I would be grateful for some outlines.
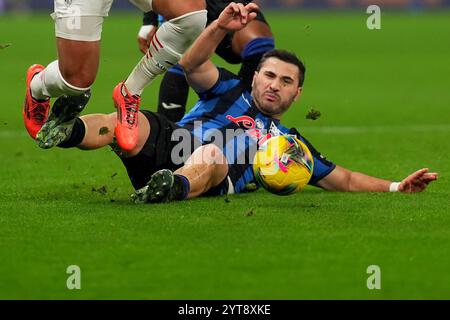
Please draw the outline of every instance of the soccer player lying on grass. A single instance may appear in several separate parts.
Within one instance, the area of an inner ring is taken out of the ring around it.
[[[247,24],[244,29],[234,32],[228,32],[227,34],[217,47],[214,52],[230,64],[241,64],[238,74],[244,86],[250,91],[254,73],[259,62],[264,53],[274,49],[274,39],[269,25],[262,12],[258,9],[256,18]],[[165,73],[161,82],[159,93],[158,108],[158,113],[165,115],[168,119],[174,122],[180,121],[186,112],[186,107],[189,91],[189,86],[181,66],[178,64]],[[150,44],[159,22],[159,16],[153,12],[148,12],[144,14],[143,25],[140,30],[138,36],[139,49],[145,54]],[[216,20],[227,5],[233,1],[227,0],[206,0],[207,18],[207,25]],[[235,3],[240,3],[247,4],[252,1],[242,0],[236,0]]]
[[[41,147],[48,148],[53,147],[47,135],[63,119],[47,118],[50,108],[50,98],[64,95],[77,97],[88,91],[95,79],[99,64],[101,32],[104,18],[108,13],[114,0],[54,0],[54,14],[57,49],[59,59],[44,67],[40,65],[33,65],[28,69],[26,79],[26,96],[23,113],[25,126],[31,137],[39,140]],[[116,128],[116,136],[121,149],[130,150],[136,145],[138,121],[136,116],[140,106],[140,96],[145,87],[157,77],[176,64],[184,53],[205,27],[207,18],[205,0],[129,0],[144,12],[153,10],[164,17],[167,21],[155,34],[151,45],[145,54],[125,81],[118,83],[113,92],[114,102],[119,111]]]
[[[219,69],[208,59],[229,30],[240,30],[255,17],[255,4],[245,5],[230,4],[222,13],[219,18],[208,27],[193,44],[181,61],[189,83],[200,94],[200,99],[194,108],[178,123],[173,123],[162,115],[146,111],[139,112],[140,127],[137,146],[129,152],[124,153],[119,149],[115,149],[126,168],[131,181],[136,191],[134,195],[135,202],[157,202],[188,199],[203,195],[216,195],[246,191],[246,185],[254,182],[251,155],[244,151],[251,150],[252,145],[267,139],[269,135],[294,134],[307,144],[314,157],[314,172],[309,183],[329,191],[406,192],[419,192],[425,189],[430,182],[437,179],[437,174],[424,169],[417,171],[398,183],[373,177],[337,166],[323,157],[297,130],[284,127],[280,122],[282,116],[301,94],[305,71],[303,63],[293,54],[283,51],[275,50],[268,53],[263,57],[255,73],[251,93],[241,87],[239,78],[224,69]],[[116,114],[93,114],[73,119],[70,111],[82,108],[87,102],[89,94],[77,98],[63,97],[57,100],[52,110],[69,120],[51,132],[56,139],[60,131],[69,137],[59,147],[77,147],[81,149],[94,149],[109,145],[114,146],[114,129],[116,122]],[[180,144],[172,138],[183,134],[194,153],[185,152],[186,142],[180,150]],[[227,129],[240,133],[228,138]],[[221,135],[224,139],[222,144],[216,141]],[[230,152],[229,145],[240,152]],[[238,161],[243,153],[245,162]],[[195,148],[197,140],[202,144]]]

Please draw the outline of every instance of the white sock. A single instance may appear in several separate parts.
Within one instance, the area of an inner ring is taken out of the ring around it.
[[[140,95],[145,87],[157,76],[165,72],[178,62],[184,53],[204,29],[206,24],[207,14],[207,10],[202,10],[189,13],[166,22],[161,25],[157,31],[153,39],[149,50],[132,72],[126,81],[125,85],[132,95],[136,94]]]
[[[90,88],[80,88],[72,85],[65,81],[62,76],[59,69],[58,61],[53,61],[41,72],[34,77],[30,84],[31,90],[31,94],[35,99],[42,100],[46,99],[50,97],[58,97],[64,95],[75,96],[80,95]]]

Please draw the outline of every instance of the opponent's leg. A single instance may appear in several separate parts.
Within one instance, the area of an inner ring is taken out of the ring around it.
[[[50,97],[58,97],[62,95],[73,96],[80,96],[90,91],[88,88],[78,88],[65,81],[60,72],[58,65],[58,61],[54,61],[45,68],[39,65],[35,65],[30,67],[27,73],[27,91],[23,114],[25,126],[28,132],[33,139],[37,139],[39,144],[43,146],[49,142],[52,138],[45,135],[51,131],[52,124],[47,123],[50,108]],[[39,73],[35,73],[36,69],[40,69]],[[29,77],[33,80],[28,81]]]
[[[62,95],[66,95],[73,96],[80,95],[87,91],[94,81],[98,70],[99,62],[100,43],[98,41],[94,42],[79,41],[57,38],[57,44],[59,60],[54,61],[50,64],[36,76],[33,79],[31,83],[31,93],[34,98],[39,99],[47,99],[51,97],[58,97]]]
[[[113,0],[92,1],[74,0],[69,3],[63,0],[54,0],[55,11],[52,15],[55,21],[55,27],[59,60],[54,61],[45,68],[41,66],[39,71],[34,73],[27,85],[27,96],[24,109],[24,119],[27,130],[34,139],[44,121],[40,121],[39,117],[42,113],[38,114],[37,118],[33,117],[36,104],[41,101],[41,106],[45,106],[47,115],[50,108],[49,98],[65,95],[70,96],[79,96],[86,92],[94,81],[98,70],[100,43],[103,19],[108,13]]]
[[[125,82],[121,83],[114,89],[113,98],[118,109],[118,123],[115,131],[118,143],[121,148],[126,151],[132,149],[136,143],[138,122],[134,117],[139,108],[140,100],[140,96],[145,86],[149,84],[155,77],[172,67],[178,62],[182,55],[202,31],[206,24],[206,12],[203,0],[194,0],[190,1],[180,0],[169,1],[165,0],[153,0],[153,10],[165,17],[166,22],[160,26],[152,40],[149,50],[132,72]]]
[[[113,0],[86,1],[84,0],[73,0],[69,2],[64,0],[54,0],[54,13],[51,15],[55,22],[55,31],[57,42],[58,60],[50,64],[41,76],[41,82],[37,81],[32,84],[33,95],[41,96],[56,97],[63,95],[79,95],[88,90],[94,81],[98,70],[99,62],[100,42],[104,17],[108,15]]]

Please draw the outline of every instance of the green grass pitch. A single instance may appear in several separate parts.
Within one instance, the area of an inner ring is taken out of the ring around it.
[[[89,152],[74,150],[40,150],[25,133],[21,116],[26,68],[33,63],[47,64],[56,58],[52,20],[45,14],[27,16],[1,16],[0,21],[0,44],[12,44],[0,51],[0,85],[1,91],[0,140],[0,299],[116,299],[383,299],[450,298],[450,161],[450,88],[450,13],[382,12],[382,30],[372,31],[366,28],[367,14],[363,10],[351,12],[268,13],[279,47],[296,51],[305,61],[308,68],[303,96],[286,115],[285,124],[296,127],[330,159],[344,167],[397,181],[419,168],[428,167],[440,173],[440,179],[421,195],[328,193],[310,186],[298,195],[278,197],[260,190],[256,193],[231,196],[229,203],[222,197],[159,205],[133,205],[129,199],[132,189],[120,160],[108,149]],[[104,27],[101,66],[87,113],[114,111],[110,94],[115,84],[129,73],[139,58],[135,37],[140,21],[139,15],[112,12]],[[68,291],[66,267],[77,264],[81,269],[81,290]],[[381,269],[381,290],[367,290],[368,265],[378,265]],[[155,109],[159,82],[155,82],[144,94],[143,105]],[[305,119],[306,112],[312,107],[321,111],[322,117],[315,121]]]

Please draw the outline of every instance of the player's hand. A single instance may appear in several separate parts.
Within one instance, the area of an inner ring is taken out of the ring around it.
[[[139,49],[144,55],[148,51],[150,44],[151,41],[157,30],[157,27],[153,25],[143,25],[140,30],[138,34],[137,40],[138,40]]]
[[[400,192],[408,193],[419,192],[423,191],[427,187],[429,183],[438,179],[438,173],[429,173],[428,167],[423,169],[419,170],[405,178],[400,184],[398,190]]]
[[[241,3],[236,3],[232,2],[223,10],[218,19],[218,25],[219,27],[228,31],[237,31],[242,29],[251,21],[256,18],[257,13],[255,12],[260,8],[254,3],[250,3],[245,6]]]

